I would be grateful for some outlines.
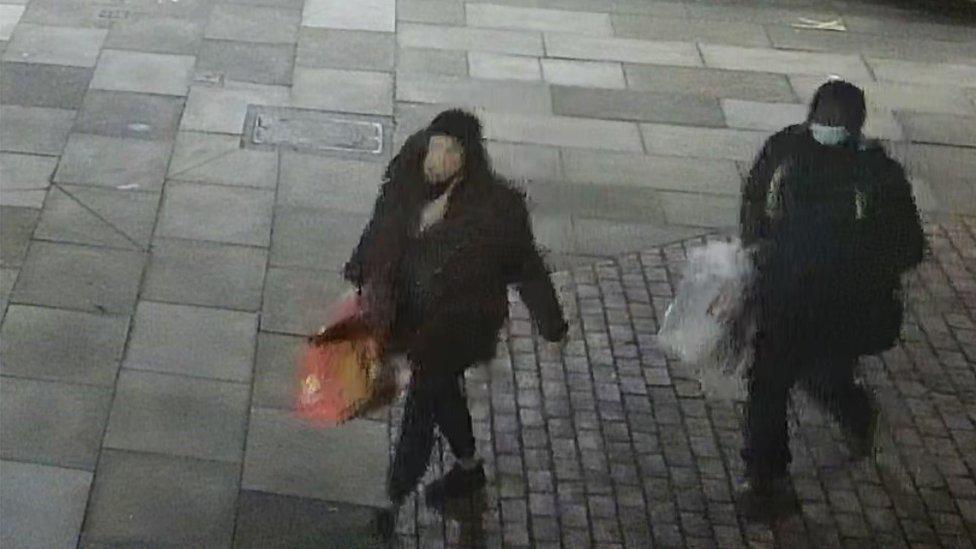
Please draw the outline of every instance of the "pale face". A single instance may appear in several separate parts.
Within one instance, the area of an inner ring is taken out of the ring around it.
[[[424,160],[424,173],[428,183],[433,184],[442,183],[452,179],[459,174],[464,164],[464,153],[462,145],[456,138],[445,135],[434,135],[429,139],[427,155]]]

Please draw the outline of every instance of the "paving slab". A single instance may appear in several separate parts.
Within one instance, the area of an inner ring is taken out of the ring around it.
[[[43,381],[5,377],[2,386],[2,448],[0,454],[4,460],[18,461],[90,471],[94,470],[101,439],[111,403],[112,393],[109,388],[73,385]]]
[[[170,182],[164,198],[155,236],[164,237],[192,239],[226,243],[267,247],[270,243],[271,222],[274,193],[270,190]]]
[[[976,32],[971,25],[961,24],[947,24],[938,22],[919,20],[916,13],[910,11],[905,13],[906,17],[883,17],[854,14],[845,16],[844,20],[851,31],[921,39],[948,40],[972,43],[976,38]]]
[[[373,512],[370,508],[308,498],[303,498],[246,490],[241,493],[238,510],[238,525],[234,540],[234,548],[283,549],[310,545],[344,547],[360,549],[383,546],[369,527]]]
[[[114,21],[129,14],[129,10],[108,8],[104,6],[80,0],[36,0],[28,3],[25,11],[21,17],[20,23],[68,27],[97,28],[107,29]]]
[[[549,88],[542,83],[490,81],[442,76],[411,74],[405,74],[398,77],[396,84],[396,100],[423,103],[446,103],[464,107],[480,108],[502,112],[511,112],[544,114],[552,112],[551,100]]]
[[[739,71],[705,68],[641,65],[624,64],[624,70],[629,88],[649,92],[686,94],[692,89],[695,94],[718,98],[732,98],[778,102],[786,102],[795,100],[795,96],[785,75],[763,72]]]
[[[467,61],[471,77],[481,79],[504,80],[514,80],[534,82],[543,80],[539,59],[535,57],[498,54],[486,52],[467,52]]]
[[[158,194],[69,185],[59,185],[48,192],[35,235],[38,239],[70,243],[143,250],[148,247],[160,199]]]
[[[183,96],[187,95],[189,85],[192,79],[195,60],[194,56],[136,52],[106,49],[101,54],[90,85],[94,89],[100,89]]]
[[[898,120],[904,129],[908,139],[914,142],[954,145],[972,147],[976,147],[976,116],[962,116],[947,114],[935,114],[905,111],[895,114]]]
[[[404,23],[397,27],[397,41],[400,47],[448,50],[458,50],[481,51],[519,55],[540,56],[544,54],[542,38],[535,32],[492,29],[483,29],[467,27],[449,27],[408,23]]]
[[[620,38],[591,37],[565,33],[544,33],[546,56],[552,57],[589,60],[616,61],[630,63],[653,64],[683,66],[701,66],[702,62],[696,45],[691,42],[669,41],[650,41]]]
[[[191,85],[180,129],[184,131],[196,131],[235,134],[240,135],[243,131],[248,105],[253,104],[275,106],[284,106],[290,102],[290,89],[283,86],[272,86],[233,82],[227,82],[223,86],[215,87],[200,85]]]
[[[265,282],[264,300],[261,317],[261,330],[265,331],[306,336],[311,334],[323,325],[326,320],[325,313],[350,287],[340,276],[338,272],[320,271],[300,269],[269,268]]]
[[[622,89],[626,87],[621,63],[543,58],[541,63],[544,80],[552,84],[567,86],[594,88]]]
[[[143,267],[146,259],[143,253],[131,251],[35,241],[31,245],[10,301],[18,303],[59,307],[89,312],[127,314],[134,304]]]
[[[713,229],[726,229],[736,227],[739,221],[740,209],[740,198],[731,196],[716,196],[712,194],[689,192],[667,192],[661,194],[661,200],[667,223],[679,226],[703,227]]]
[[[395,64],[396,44],[395,35],[391,33],[303,27],[299,34],[296,58],[296,65],[303,67],[318,68],[332,68],[377,71],[392,71]]]
[[[924,62],[969,61],[976,59],[976,55],[971,50],[971,44],[956,42],[908,38],[904,36],[886,36],[874,34],[806,29],[799,29],[786,25],[772,25],[765,28],[774,47],[784,49],[837,52],[859,52],[866,56]]]
[[[352,250],[358,242],[362,231],[369,219],[368,215],[334,210],[323,210],[292,206],[280,206],[276,209],[270,253],[270,265],[284,267],[296,267],[335,271],[341,271]]]
[[[338,29],[384,32],[394,32],[396,21],[396,0],[365,0],[354,3],[350,3],[339,0],[306,0],[302,15],[301,24],[307,27],[320,27]]]
[[[924,63],[891,59],[882,59],[870,57],[866,59],[877,79],[921,84],[942,85],[953,87],[976,87],[976,64],[946,63]]]
[[[976,108],[959,88],[926,84],[917,84],[889,81],[855,81],[854,83],[864,90],[866,102],[869,110],[905,110],[923,112],[969,115],[976,113]],[[800,100],[806,103],[810,103],[818,87],[825,82],[825,78],[812,76],[790,76],[790,82]]]
[[[359,214],[369,214],[372,210],[386,166],[380,163],[342,159],[284,151],[282,155],[281,166],[281,177],[277,197],[277,204],[283,205],[335,210]]]
[[[563,150],[561,154],[564,172],[569,182],[646,187],[658,189],[733,195],[739,195],[741,181],[734,163],[730,161],[683,158],[671,156],[657,156],[576,150]]]
[[[391,115],[393,110],[393,78],[389,73],[370,71],[355,71],[335,69],[299,67],[295,69],[291,100],[295,106],[332,111],[385,115]]]
[[[104,447],[109,448],[195,458],[203,460],[240,463],[245,435],[249,389],[245,384],[121,369],[105,436]]]
[[[4,267],[20,267],[26,255],[29,244],[37,224],[39,213],[37,209],[30,208],[2,206],[0,210],[0,255],[0,264]]]
[[[89,90],[75,120],[74,132],[101,135],[112,137],[154,140],[172,140],[175,136],[184,105],[185,99],[180,97],[116,91]]]
[[[0,82],[0,101],[5,105],[18,105],[30,107],[45,107],[63,109],[77,109],[81,104],[93,73],[91,68],[29,63],[4,63],[0,67],[5,76]]]
[[[256,311],[260,309],[267,254],[265,249],[188,240],[157,239],[153,245],[142,293],[145,299],[164,302],[215,307],[245,311]]]
[[[130,189],[157,192],[161,189],[171,148],[171,143],[162,141],[150,141],[138,139],[120,138],[78,133],[73,133],[69,138],[54,178],[54,182]],[[139,163],[131,162],[132,158],[140,158]]]
[[[155,546],[169,544],[188,546],[229,547],[233,534],[235,507],[238,491],[239,465],[171,456],[106,449],[100,462],[98,476],[92,488],[92,497],[82,537],[82,545],[129,546]]]
[[[5,316],[7,308],[10,293],[12,289],[19,271],[17,269],[7,268],[0,268],[0,323]]]
[[[0,110],[0,151],[57,156],[61,153],[75,119],[75,110],[34,107],[27,107],[16,105],[1,105]]]
[[[304,3],[304,0],[231,0],[225,3],[248,5],[274,7],[296,9],[301,9]]]
[[[646,187],[594,185],[590,183],[574,183],[560,180],[552,181],[531,182],[525,185],[534,219],[542,217],[558,218],[566,216],[617,221],[660,224],[665,219],[660,203],[658,190]],[[565,234],[555,218],[541,223],[545,232],[537,237],[540,243],[552,249],[573,252],[575,243],[562,240]]]
[[[399,0],[397,8],[397,21],[445,25],[464,25],[465,21],[464,3],[456,0]]]
[[[397,74],[435,74],[453,76],[468,76],[468,60],[465,52],[459,51],[416,48],[400,48],[397,57]],[[472,77],[480,77],[473,73]]]
[[[0,202],[1,206],[12,206],[38,208],[42,206],[57,161],[56,157],[50,157],[10,153],[0,153]]]
[[[389,433],[387,425],[381,422],[358,419],[334,428],[325,429],[317,428],[294,418],[290,411],[256,408],[252,410],[242,483],[244,489],[376,507],[383,506],[386,501],[384,485],[388,460]]]
[[[807,105],[792,103],[766,103],[724,98],[721,103],[729,127],[756,130],[778,130],[788,125],[799,123],[806,119],[808,111]],[[869,110],[864,129],[865,134],[872,137],[891,140],[903,140],[903,134],[891,111]]]
[[[10,304],[2,329],[3,340],[0,344],[3,359],[2,370],[5,375],[113,388],[129,326],[128,316],[108,316],[56,309]]]
[[[641,131],[648,154],[721,159],[749,162],[753,160],[770,134],[768,131],[758,131],[723,128],[708,128],[659,124],[641,124]]]
[[[3,61],[88,67],[94,67],[107,33],[104,29],[88,29],[37,25],[26,23],[19,23],[15,29],[5,50],[3,57]]]
[[[660,40],[671,40],[743,46],[769,46],[770,42],[762,25],[751,22],[721,22],[682,18],[669,18],[662,16],[637,15],[629,14],[616,14],[612,16],[614,35],[625,38]]]
[[[587,11],[554,10],[490,4],[472,3],[465,6],[466,21],[468,26],[474,27],[510,29],[518,29],[532,31],[542,31],[563,32],[597,36],[610,36],[613,32],[609,15]]]
[[[486,147],[494,170],[504,177],[514,180],[556,181],[562,180],[562,172],[559,160],[559,154],[557,148],[535,145],[507,143],[488,141]]]
[[[626,90],[600,90],[588,88],[553,86],[553,112],[558,115],[590,118],[661,122],[699,126],[724,126],[725,120],[717,99],[703,96]]]
[[[305,338],[299,337],[259,332],[254,371],[254,385],[252,397],[252,406],[258,408],[271,408],[290,410],[294,407],[297,387],[296,368],[305,344]]]
[[[891,153],[901,161],[909,172],[918,172],[931,180],[944,177],[972,178],[976,171],[976,152],[969,148],[922,144],[914,144],[899,148],[895,148]]]
[[[297,42],[298,29],[302,19],[301,15],[297,10],[254,6],[227,4],[217,4],[212,8],[209,21],[204,32],[204,37],[210,39],[228,40],[280,44],[293,44]]]
[[[639,152],[643,150],[637,125],[629,122],[611,121],[554,116],[523,115],[491,112],[483,115],[486,137],[493,140],[522,143],[530,143],[562,147],[572,147]]]
[[[9,461],[3,461],[0,466],[4,481],[0,490],[0,500],[4,509],[4,519],[0,529],[0,542],[6,547],[75,547],[84,517],[92,476],[90,472]]]
[[[5,41],[10,41],[14,29],[19,21],[25,9],[24,5],[18,5],[4,4],[0,6],[0,40]]]
[[[701,51],[706,66],[710,67],[737,70],[773,72],[788,74],[836,75],[850,79],[870,79],[870,73],[859,55],[777,50],[764,48],[751,48],[706,44],[701,44]]]
[[[293,44],[261,44],[250,42],[208,39],[203,41],[197,55],[196,74],[203,77],[273,85],[290,85],[295,61],[295,50]]]
[[[202,40],[206,21],[179,17],[162,17],[145,14],[138,14],[116,22],[111,26],[105,41],[105,47],[109,49],[139,51],[153,53],[184,55],[195,55]]]
[[[647,223],[625,222],[583,218],[574,220],[573,232],[576,243],[576,251],[583,254],[606,257],[622,253],[626,250],[670,242],[690,236],[694,231],[687,229]]]
[[[222,185],[274,189],[277,183],[278,157],[277,152],[241,148],[241,139],[230,135],[193,132],[179,132],[169,166],[169,177],[182,181],[221,184]]]

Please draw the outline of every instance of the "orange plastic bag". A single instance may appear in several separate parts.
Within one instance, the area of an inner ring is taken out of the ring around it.
[[[326,425],[337,425],[366,413],[391,401],[395,395],[395,383],[390,372],[383,366],[383,344],[371,333],[362,319],[359,297],[354,292],[338,303],[328,325],[309,340],[299,364],[299,384],[296,411],[299,417]]]

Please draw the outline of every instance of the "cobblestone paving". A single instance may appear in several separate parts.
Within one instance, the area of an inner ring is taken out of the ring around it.
[[[745,521],[735,500],[735,487],[742,473],[739,405],[706,397],[692,368],[666,356],[656,345],[653,336],[672,296],[688,249],[715,236],[689,240],[558,274],[565,305],[575,319],[570,341],[561,355],[538,343],[523,305],[513,298],[511,321],[497,361],[469,371],[467,384],[480,454],[485,458],[490,481],[484,500],[442,513],[428,508],[419,495],[400,517],[399,530],[404,547],[466,546],[482,535],[486,546],[581,547],[743,547],[747,546],[822,547],[972,547],[976,536],[976,344],[976,218],[926,227],[933,253],[910,280],[911,304],[902,344],[882,355],[862,358],[861,378],[879,398],[883,419],[877,459],[852,463],[837,428],[812,404],[796,395],[791,415],[793,476],[802,513],[767,525]],[[443,472],[451,460],[445,441],[443,456],[428,476]]]

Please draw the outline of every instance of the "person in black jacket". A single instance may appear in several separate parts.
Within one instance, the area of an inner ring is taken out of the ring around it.
[[[405,351],[413,369],[400,434],[387,488],[393,504],[397,505],[411,492],[426,469],[433,442],[433,427],[436,422],[458,460],[436,487],[447,497],[467,494],[485,484],[484,468],[476,456],[470,415],[462,390],[464,369],[494,357],[498,332],[508,314],[507,285],[516,285],[542,336],[552,342],[563,340],[568,328],[546,268],[535,244],[524,196],[492,172],[482,140],[480,120],[462,110],[448,110],[437,115],[428,127],[410,136],[388,167],[372,216],[345,268],[345,277],[360,288],[366,314],[375,330],[388,335],[393,351]]]
[[[832,81],[820,87],[812,101],[807,122],[783,129],[767,140],[744,184],[740,222],[742,244],[753,249],[759,276],[748,300],[756,324],[754,364],[750,367],[743,453],[750,492],[767,497],[788,488],[789,447],[786,415],[789,391],[797,381],[809,394],[824,405],[841,424],[856,458],[870,451],[877,412],[869,395],[853,379],[858,356],[880,352],[896,344],[902,321],[901,275],[922,261],[924,241],[919,216],[904,170],[877,144],[866,140],[860,135],[865,118],[864,92],[848,82]]]

